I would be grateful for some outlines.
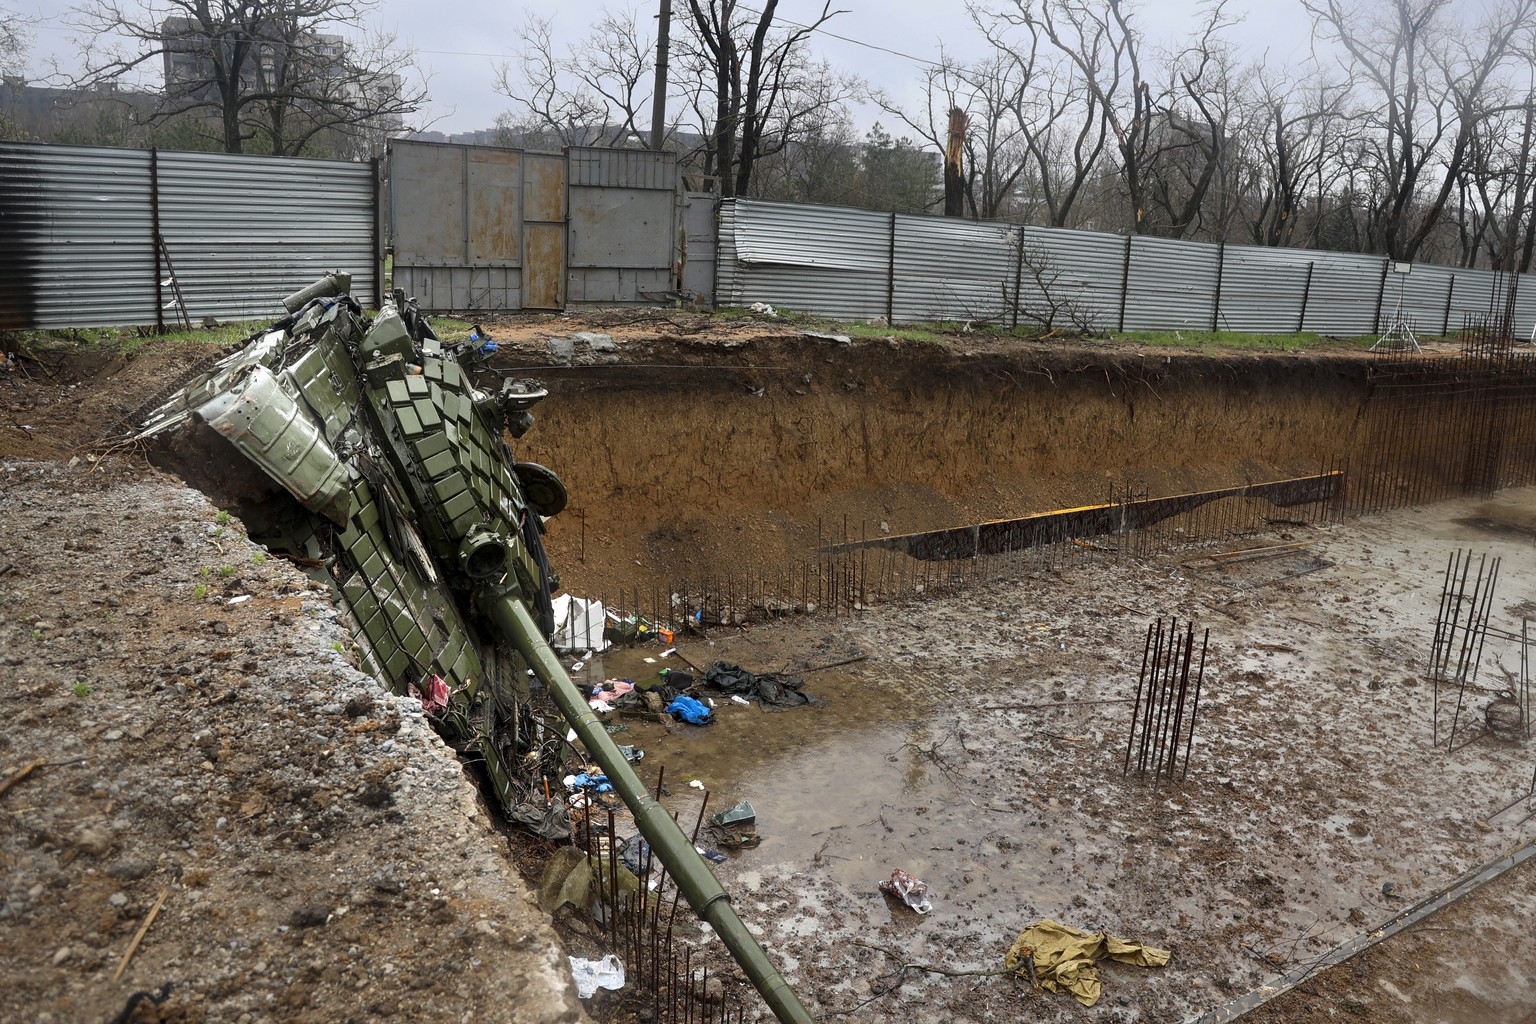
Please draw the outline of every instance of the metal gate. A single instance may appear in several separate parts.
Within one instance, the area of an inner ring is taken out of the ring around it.
[[[573,303],[629,303],[659,300],[675,291],[679,230],[678,175],[673,154],[574,147],[560,154],[474,146],[398,141],[389,146],[390,222],[395,282],[431,310],[557,310]]]

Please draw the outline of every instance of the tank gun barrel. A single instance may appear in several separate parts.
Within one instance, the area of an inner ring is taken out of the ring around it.
[[[349,292],[351,284],[351,275],[337,272],[326,275],[302,289],[291,294],[283,299],[283,305],[291,313],[296,312],[314,298],[339,296]]]
[[[536,676],[545,684],[561,711],[636,818],[638,829],[670,872],[692,909],[714,929],[781,1024],[811,1024],[813,1019],[729,903],[729,895],[676,822],[639,779],[542,636],[529,610],[515,592],[509,588],[498,591],[488,589],[481,597],[481,609],[524,656]]]

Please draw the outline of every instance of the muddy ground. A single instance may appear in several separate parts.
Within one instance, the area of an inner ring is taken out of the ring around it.
[[[416,701],[390,696],[348,662],[346,633],[326,592],[246,540],[239,524],[178,482],[123,459],[75,465],[7,460],[0,464],[0,653],[9,705],[0,740],[4,826],[0,833],[0,1019],[35,1022],[490,1020],[573,1021],[581,1018],[561,944],[535,906],[456,760],[431,730]]]
[[[1536,494],[1526,491],[1328,526],[1273,525],[1232,546],[1292,546],[1272,557],[1224,561],[1199,548],[1133,556],[1085,548],[1065,565],[1024,561],[979,587],[873,609],[851,619],[750,623],[680,645],[680,657],[773,669],[861,659],[805,677],[823,706],[776,715],[724,703],[707,729],[635,722],[621,738],[646,749],[645,773],[705,782],[717,801],[751,799],[765,841],[719,867],[738,907],[819,1019],[942,1020],[1042,1019],[1179,1020],[1212,1009],[1379,922],[1536,833],[1524,805],[1493,815],[1531,783],[1531,746],[1488,736],[1450,755],[1431,746],[1431,692],[1422,679],[1447,555],[1459,547],[1505,559],[1493,620],[1509,629],[1536,611]],[[165,1020],[532,1019],[506,1014],[503,941],[555,969],[549,940],[514,897],[503,846],[463,815],[468,790],[403,702],[387,702],[334,651],[336,625],[305,577],[256,556],[201,498],[153,475],[128,452],[100,471],[86,447],[202,355],[152,344],[131,360],[88,350],[1,394],[5,668],[24,702],[0,752],[6,770],[50,759],[0,800],[6,819],[5,1018],[105,1021],[135,992],[175,981]],[[762,338],[622,337],[619,356],[640,363],[617,382],[604,353],[575,353],[571,394],[621,394],[627,417],[587,440],[556,389],[527,445],[571,480],[584,514],[557,520],[553,546],[568,586],[578,594],[695,574],[699,563],[787,559],[816,539],[815,521],[844,516],[902,531],[1095,499],[1113,479],[1159,493],[1315,467],[1331,415],[1346,423],[1349,361],[1192,357],[1142,376],[1144,405],[1106,384],[1119,409],[1154,424],[1063,458],[1019,438],[1048,422],[1103,419],[1114,402],[1090,391],[1054,409],[1032,392],[1034,424],[990,437],[987,386],[965,383],[967,362],[994,383],[1009,364],[988,352],[927,351],[901,362],[901,345]],[[1259,1020],[1528,1021],[1536,1004],[1528,922],[1536,875],[1528,866],[1351,964],[1317,975]],[[1118,702],[1133,692],[1146,624],[1158,615],[1196,618],[1212,639],[1188,781],[1161,791],[1121,773],[1129,710]],[[1108,965],[1104,1001],[1091,1010],[982,971],[996,968],[1017,931],[1040,916],[1172,948],[1173,962],[1158,971]],[[922,918],[884,899],[874,885],[897,866],[930,882],[936,909]],[[635,648],[584,666],[584,678],[653,673],[661,650]],[[1013,365],[1055,372],[1104,362],[1104,354],[1048,350]],[[544,324],[508,348],[506,365],[550,363]],[[1261,380],[1319,397],[1309,409],[1263,399],[1244,368],[1251,360]],[[170,894],[118,984],[110,974],[162,890]],[[1198,396],[1253,426],[1216,437]],[[1513,655],[1490,651],[1476,714]],[[673,781],[669,803],[690,821],[698,794]],[[667,390],[667,375],[710,374],[712,386]],[[779,424],[771,447],[758,448],[760,417]],[[1287,423],[1320,436],[1286,446]],[[959,437],[977,450],[943,468]],[[375,708],[353,716],[351,698],[368,691]],[[943,373],[921,378],[923,355],[941,360]]]

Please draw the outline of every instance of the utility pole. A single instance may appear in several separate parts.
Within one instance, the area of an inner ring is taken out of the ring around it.
[[[671,14],[671,0],[660,0],[658,20],[657,55],[651,128],[651,150],[661,151],[665,133],[666,99],[668,65],[669,33]]]

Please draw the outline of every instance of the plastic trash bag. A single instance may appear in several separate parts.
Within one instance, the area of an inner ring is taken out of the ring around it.
[[[567,957],[571,965],[572,975],[577,987],[579,999],[588,999],[600,988],[618,991],[625,985],[625,975],[624,966],[616,954],[610,954],[599,960],[594,961],[575,957]]]
[[[928,885],[902,870],[894,869],[889,880],[879,882],[879,888],[883,893],[899,898],[909,907],[921,915],[931,911],[933,905],[928,897]]]
[[[572,831],[571,819],[567,808],[558,802],[553,802],[543,807],[531,801],[525,801],[516,805],[509,813],[509,818],[514,822],[542,837],[554,840],[562,840],[570,838]]]
[[[701,725],[709,724],[712,720],[709,708],[702,703],[692,698],[684,696],[677,696],[665,707],[665,712],[690,724]]]

